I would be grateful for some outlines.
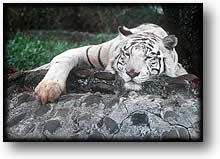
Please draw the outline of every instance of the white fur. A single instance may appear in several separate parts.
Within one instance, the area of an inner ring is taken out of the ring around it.
[[[66,84],[66,80],[70,71],[75,67],[80,65],[83,63],[89,64],[86,54],[88,52],[91,63],[97,68],[102,68],[98,60],[98,53],[101,47],[101,52],[100,56],[103,63],[105,67],[105,71],[108,71],[112,73],[118,72],[119,76],[123,78],[125,82],[125,88],[130,89],[136,90],[140,90],[142,85],[139,85],[149,79],[149,68],[145,66],[149,64],[143,60],[143,51],[137,50],[130,56],[130,58],[122,68],[122,70],[118,70],[116,63],[118,59],[116,59],[120,53],[120,47],[127,45],[132,41],[132,35],[144,32],[152,33],[162,39],[167,36],[167,33],[160,27],[153,24],[143,24],[136,28],[130,29],[124,27],[124,29],[133,33],[131,36],[125,36],[120,33],[119,32],[119,36],[112,40],[99,45],[87,46],[79,48],[68,50],[57,56],[53,59],[50,63],[40,67],[41,68],[49,69],[47,73],[43,79],[38,85],[35,90],[36,98],[43,103],[45,103],[48,101],[53,101],[60,96],[61,93],[65,91]],[[166,50],[162,43],[159,43],[158,46],[155,46],[155,51],[160,50],[164,53],[160,56],[166,57],[166,70],[165,74],[169,76],[175,77],[176,75],[180,75],[188,73],[178,63],[178,59],[177,54],[175,50],[171,51]],[[131,77],[125,72],[131,70],[129,69],[133,69],[141,73],[131,81]],[[115,48],[119,45],[118,49]],[[55,88],[49,88],[51,87],[57,87]],[[40,69],[38,68],[33,70]]]

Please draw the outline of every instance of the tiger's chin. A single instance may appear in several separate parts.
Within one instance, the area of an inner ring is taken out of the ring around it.
[[[126,82],[124,85],[125,89],[130,90],[138,91],[142,89],[141,85],[136,83],[132,81],[128,81],[130,82]]]

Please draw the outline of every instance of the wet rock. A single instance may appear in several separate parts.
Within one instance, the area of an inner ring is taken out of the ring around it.
[[[129,93],[122,89],[123,82],[119,79],[110,80],[109,75],[102,72],[93,76],[94,70],[91,70],[91,76],[87,71],[83,72],[81,78],[76,78],[74,74],[67,80],[67,94],[60,97],[56,102],[43,105],[36,102],[32,93],[23,91],[24,83],[30,88],[34,89],[43,76],[45,72],[38,71],[29,73],[25,73],[18,78],[13,80],[8,86],[12,90],[8,93],[7,106],[7,119],[5,135],[12,140],[21,139],[35,139],[40,141],[61,139],[66,140],[86,141],[90,140],[121,141],[171,141],[175,140],[194,141],[201,141],[202,137],[200,124],[201,120],[201,99],[193,94],[190,87],[196,88],[197,78],[184,76],[179,79],[172,79],[164,76],[156,77],[147,83],[142,91],[138,92]],[[81,88],[89,90],[89,92],[80,92]],[[190,84],[186,84],[184,80],[188,80]]]
[[[198,79],[198,77],[192,74],[187,74],[173,78],[169,78],[168,83],[169,84],[174,84],[187,85],[192,81],[195,79]]]
[[[109,98],[107,97],[103,100],[105,104],[106,107],[108,108],[112,108],[112,106],[116,105],[114,104],[119,104],[120,100],[121,99],[117,96],[110,96]]]
[[[26,115],[26,113],[22,113],[14,117],[8,121],[7,126],[10,127],[17,125],[20,121],[24,119]]]
[[[132,124],[137,126],[142,125],[148,125],[149,124],[148,121],[148,116],[144,113],[136,113],[131,116],[131,120]]]
[[[147,81],[142,84],[143,89],[142,92],[146,94],[149,94],[163,96],[166,98],[170,95],[178,95],[180,94],[185,96],[198,95],[194,93],[195,91],[194,85],[197,85],[196,86],[196,88],[200,88],[200,83],[194,84],[193,80],[194,81],[200,80],[198,78],[198,77],[192,74],[188,74],[177,77],[173,78],[173,77],[162,76],[154,77],[150,80],[152,81]],[[200,91],[199,89],[198,93]]]
[[[191,84],[191,90],[195,96],[196,95],[198,98],[200,95],[201,85],[201,81],[197,78],[195,79],[193,79],[190,84]]]
[[[60,108],[62,109],[57,109],[57,111],[56,116],[65,117],[69,115],[71,111],[71,109],[69,108]]]
[[[84,120],[88,120],[86,121],[91,120],[92,117],[90,116],[92,115],[87,113],[85,114],[78,118],[80,119],[77,120],[81,121]]]
[[[94,92],[99,92],[107,94],[115,94],[114,91],[114,87],[111,87],[113,86],[105,83],[94,83],[96,84],[92,84],[90,87],[93,93]]]
[[[190,135],[190,140],[195,141],[199,140],[201,137],[200,129],[189,128],[188,130]]]
[[[97,124],[97,125],[100,129],[103,125],[103,119],[101,119]]]
[[[175,129],[171,129],[173,130],[167,131],[163,133],[161,138],[163,139],[161,140],[170,140],[174,139],[175,140],[179,138],[179,137],[176,130]]]
[[[190,138],[189,134],[186,128],[178,126],[176,126],[176,127],[172,129],[169,131],[164,132],[162,136],[162,140],[171,140],[169,139],[174,140],[188,141]]]
[[[51,109],[50,105],[46,104],[48,105],[40,105],[39,109],[36,110],[35,113],[36,116],[41,116],[45,114]]]
[[[17,105],[19,105],[25,102],[33,101],[36,100],[34,95],[31,93],[23,92],[25,93],[22,93],[19,97],[18,95],[18,100]]]
[[[32,88],[36,87],[37,85],[46,74],[47,72],[47,70],[38,70],[40,71],[26,72],[24,74],[24,82],[27,87]]]
[[[118,126],[116,122],[112,119],[108,117],[105,117],[103,121],[103,122],[105,125],[110,134],[114,133],[117,129],[118,131]]]
[[[99,79],[106,80],[114,80],[115,78],[115,74],[113,74],[109,72],[103,72],[102,71],[94,73],[94,77]]]
[[[57,120],[49,120],[51,121],[47,121],[45,124],[44,129],[44,131],[48,130],[52,135],[57,129],[61,128],[61,125],[59,121]]]
[[[102,102],[102,100],[100,96],[93,95],[91,95],[87,97],[83,102],[87,104],[85,105],[86,107],[91,106],[93,105],[91,104],[95,104],[93,103],[98,104]]]
[[[91,70],[90,72],[87,68],[87,70],[78,70],[74,73],[76,77],[84,79],[88,78],[91,74]]]
[[[66,101],[73,100],[77,100],[83,96],[81,95],[73,95],[67,94],[69,95],[64,95],[59,98],[59,101]]]
[[[8,95],[13,93],[13,92],[16,88],[16,84],[12,84],[8,89],[7,87],[7,93]]]
[[[189,134],[186,128],[178,128],[177,130],[179,134],[179,137],[180,139],[189,140]]]
[[[23,74],[23,72],[16,72],[11,74],[10,74],[8,78],[8,80],[9,82],[14,80],[22,76]]]
[[[100,140],[104,140],[105,137],[103,136],[105,135],[97,131],[96,130],[93,134],[88,137],[88,141],[91,141],[89,140],[93,141],[94,140],[95,141]]]
[[[165,113],[163,117],[164,119],[173,118],[171,119],[176,119],[176,121],[179,116],[173,111],[169,111],[165,112]]]

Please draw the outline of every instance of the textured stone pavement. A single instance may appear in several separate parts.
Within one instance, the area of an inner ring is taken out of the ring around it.
[[[43,105],[36,102],[33,92],[23,88],[24,86],[32,89],[41,78],[33,80],[33,76],[29,74],[22,74],[15,78],[11,78],[13,74],[9,76],[7,105],[5,105],[5,117],[4,132],[8,141],[31,141],[35,140],[40,141],[55,141],[59,140],[64,141],[174,141],[200,141],[202,137],[201,122],[201,102],[199,96],[198,79],[191,75],[185,76],[182,78],[171,78],[163,77],[157,78],[152,82],[148,82],[143,85],[144,91],[140,92],[128,91],[122,91],[120,80],[112,78],[105,74],[103,74],[107,82],[103,82],[104,79],[100,78],[98,74],[92,75],[93,79],[89,81],[85,74],[89,73],[84,71],[83,74],[84,79],[75,78],[77,75],[68,79],[69,86],[74,85],[72,89],[78,91],[69,91],[66,95],[62,95],[55,103],[50,103]],[[116,83],[120,86],[115,87]],[[35,72],[33,75],[39,74]]]

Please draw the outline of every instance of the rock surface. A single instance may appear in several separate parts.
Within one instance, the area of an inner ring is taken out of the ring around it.
[[[161,77],[156,77],[150,81],[143,84],[143,90],[140,92],[129,91],[123,89],[123,82],[120,78],[111,76],[107,73],[98,73],[93,70],[87,71],[78,71],[68,77],[67,86],[67,94],[62,96],[54,103],[50,103],[43,105],[36,102],[34,95],[32,91],[47,71],[42,71],[17,73],[19,75],[9,74],[8,81],[6,104],[5,107],[7,114],[5,114],[5,134],[7,141],[33,140],[42,141],[100,141],[195,141],[201,141],[202,137],[201,120],[201,104],[200,97],[199,80],[196,76],[188,74],[177,78]]]

